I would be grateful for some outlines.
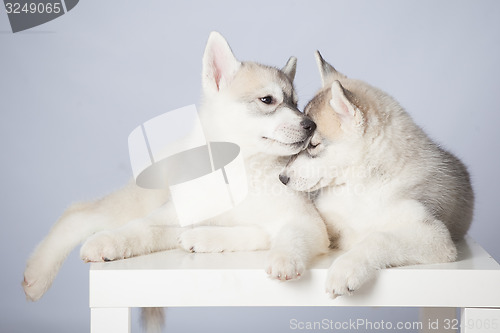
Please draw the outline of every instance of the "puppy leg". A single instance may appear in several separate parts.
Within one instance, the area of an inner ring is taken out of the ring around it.
[[[99,214],[94,214],[95,208],[93,204],[74,204],[67,210],[54,226],[46,237],[36,248],[32,255],[28,259],[24,274],[23,287],[28,300],[35,301],[39,299],[50,287],[61,265],[68,255],[76,245],[95,232],[106,226],[107,219],[103,216]]]
[[[260,227],[254,226],[235,226],[231,227],[213,226],[200,226],[182,232],[179,237],[179,246],[185,250],[191,252],[209,252],[213,253],[222,252],[246,251],[265,250],[270,248],[270,238],[268,233]]]
[[[326,284],[326,291],[334,298],[341,295],[350,294],[375,276],[377,270],[393,266],[450,262],[456,259],[457,252],[448,230],[442,222],[433,218],[429,213],[417,220],[407,220],[402,223],[390,223],[386,225],[377,232],[373,232],[356,244],[348,251],[334,261],[328,272]]]
[[[296,217],[282,227],[275,236],[272,247],[267,258],[266,271],[270,277],[283,281],[300,278],[304,271],[315,256],[328,252],[329,241],[325,224],[313,206],[303,208],[309,210],[298,213],[299,219]]]
[[[122,225],[132,219],[144,216],[153,209],[159,206],[168,199],[168,192],[147,190],[141,189],[133,183],[99,200],[93,202],[74,204],[65,212],[52,228],[49,233],[36,248],[27,263],[22,284],[27,300],[37,301],[50,287],[59,269],[71,250],[94,233]]]
[[[87,262],[109,261],[147,254],[154,252],[171,249],[177,247],[177,239],[182,230],[177,224],[177,219],[172,201],[167,203],[155,211],[147,217],[134,220],[119,228],[99,232],[88,239],[81,248],[80,253],[81,259]]]
[[[131,183],[131,184],[99,200],[93,202],[73,204],[56,223],[45,238],[36,248],[28,260],[24,274],[23,287],[28,300],[36,301],[46,292],[51,285],[60,267],[72,249],[93,234],[102,230],[114,228],[140,216],[144,216],[154,208],[160,206],[168,197],[168,192],[162,191],[150,191],[142,189]]]

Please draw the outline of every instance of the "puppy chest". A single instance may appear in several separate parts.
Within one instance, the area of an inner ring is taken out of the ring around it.
[[[321,194],[316,200],[316,206],[328,225],[331,225],[340,232],[345,234],[350,233],[360,234],[368,232],[383,222],[385,213],[384,211],[387,206],[387,201],[383,193],[375,189],[370,189],[359,186],[342,186],[328,193]]]

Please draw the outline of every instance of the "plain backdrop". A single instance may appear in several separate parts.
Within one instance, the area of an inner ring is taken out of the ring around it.
[[[52,287],[38,303],[27,303],[20,285],[26,259],[70,202],[97,198],[125,184],[131,177],[126,139],[131,130],[146,120],[172,109],[199,102],[201,59],[209,32],[216,29],[226,37],[238,58],[281,67],[292,54],[298,57],[296,84],[302,108],[321,85],[313,54],[316,49],[340,71],[349,76],[362,79],[388,92],[398,100],[431,137],[460,157],[470,169],[476,196],[475,218],[470,233],[496,260],[500,259],[499,225],[500,117],[500,1],[445,1],[297,1],[162,1],[86,0],[80,2],[72,11],[51,22],[21,33],[12,34],[4,9],[0,7],[0,150],[2,157],[0,180],[1,265],[0,282],[0,332],[89,332],[88,289],[88,266],[80,261],[77,249],[68,257]],[[419,319],[415,309],[283,308],[199,308],[195,309],[170,309],[167,314],[167,331],[172,332],[290,332],[290,319],[314,321],[325,318],[339,320],[366,318],[396,322]]]

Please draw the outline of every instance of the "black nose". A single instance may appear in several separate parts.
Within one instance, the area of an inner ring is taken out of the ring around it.
[[[280,174],[279,177],[280,181],[285,185],[287,185],[288,181],[289,183],[290,178],[287,176],[283,174]]]
[[[300,124],[310,135],[316,129],[316,125],[311,119],[307,118],[306,118],[300,122]]]

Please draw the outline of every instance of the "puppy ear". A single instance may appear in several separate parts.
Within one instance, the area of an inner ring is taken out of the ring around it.
[[[293,56],[289,58],[286,64],[282,69],[282,70],[289,79],[293,82],[296,72],[297,58]]]
[[[340,119],[342,128],[345,129],[352,127],[358,126],[363,124],[363,118],[360,110],[350,101],[348,97],[351,93],[345,89],[337,79],[332,84],[331,89],[332,97],[330,101],[331,106]]]
[[[210,34],[205,50],[203,58],[203,75],[202,80],[204,89],[216,92],[224,88],[230,81],[241,66],[241,62],[238,61],[233,54],[227,42],[222,35],[215,31]]]
[[[324,60],[319,51],[315,51],[315,56],[318,68],[319,69],[323,87],[324,87],[331,82],[331,80],[341,79],[342,78],[346,78],[346,76],[337,71],[334,67]]]

